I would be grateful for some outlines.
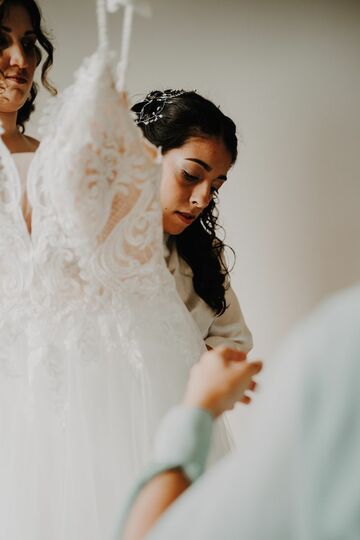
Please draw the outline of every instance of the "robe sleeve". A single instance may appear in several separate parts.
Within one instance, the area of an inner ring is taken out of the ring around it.
[[[232,288],[229,287],[225,294],[226,302],[228,307],[224,313],[216,318],[210,327],[208,334],[205,339],[206,346],[213,348],[219,345],[225,345],[244,352],[249,352],[253,345],[252,336],[245,322],[240,306],[239,302]]]

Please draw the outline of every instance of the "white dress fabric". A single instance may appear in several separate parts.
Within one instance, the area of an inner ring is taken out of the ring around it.
[[[17,166],[5,145],[0,141],[0,505],[0,538],[8,540],[106,540],[115,538],[122,498],[148,458],[154,432],[163,415],[183,394],[190,366],[198,360],[205,347],[198,329],[176,291],[174,281],[164,262],[162,225],[159,201],[159,163],[157,151],[144,140],[128,109],[125,96],[117,92],[108,48],[104,45],[79,68],[74,84],[55,100],[44,121],[44,137],[32,161],[23,188]],[[230,448],[225,424],[218,423],[214,456],[221,455]],[[21,208],[24,186],[32,209],[30,234]]]

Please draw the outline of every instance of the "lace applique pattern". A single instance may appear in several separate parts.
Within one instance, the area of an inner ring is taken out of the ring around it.
[[[174,282],[164,263],[161,213],[159,199],[160,167],[157,150],[146,142],[128,110],[125,96],[116,90],[108,53],[102,49],[84,61],[77,73],[73,85],[54,100],[43,123],[44,137],[35,155],[28,177],[28,198],[33,210],[31,238],[26,228],[19,205],[18,181],[11,158],[2,146],[0,178],[1,230],[0,261],[2,266],[0,312],[1,321],[24,321],[24,334],[18,336],[19,346],[28,352],[27,378],[31,386],[34,377],[30,374],[42,369],[47,373],[49,390],[53,389],[56,407],[60,404],[66,410],[66,382],[70,376],[69,356],[85,364],[120,346],[136,377],[142,374],[145,358],[158,354],[165,356],[175,347],[180,361],[186,366],[196,361],[203,349],[203,342],[194,323],[177,295]],[[6,357],[1,361],[2,371],[18,373],[16,366]],[[2,332],[12,334],[9,324],[3,324]],[[36,344],[37,327],[41,337]]]

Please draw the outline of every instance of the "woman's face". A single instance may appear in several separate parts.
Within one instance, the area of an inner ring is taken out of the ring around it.
[[[25,103],[29,95],[33,81],[37,60],[35,46],[36,38],[29,14],[23,6],[19,5],[15,5],[10,8],[8,13],[4,18],[1,24],[0,33],[0,112],[7,113],[17,112]]]
[[[232,164],[231,155],[221,140],[215,138],[201,137],[192,137],[183,146],[169,151],[164,155],[160,194],[163,217],[163,228],[165,232],[174,235],[182,233],[202,212],[210,203],[214,195],[221,187],[226,180],[227,173]]]

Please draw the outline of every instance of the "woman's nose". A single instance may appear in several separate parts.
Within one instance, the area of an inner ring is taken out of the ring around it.
[[[205,181],[204,181],[195,186],[191,194],[191,204],[195,205],[199,208],[204,209],[208,206],[212,199],[211,186]]]
[[[16,66],[22,69],[26,68],[28,65],[27,59],[23,49],[21,45],[15,44],[11,47],[11,48],[9,52],[10,54],[10,64],[12,67]]]

